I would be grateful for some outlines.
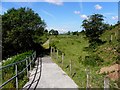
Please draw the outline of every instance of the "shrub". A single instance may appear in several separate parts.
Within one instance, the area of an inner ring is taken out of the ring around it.
[[[87,56],[85,58],[82,62],[85,66],[89,65],[90,66],[96,66],[102,64],[103,60],[104,59],[101,59],[98,55],[94,54],[93,55]]]

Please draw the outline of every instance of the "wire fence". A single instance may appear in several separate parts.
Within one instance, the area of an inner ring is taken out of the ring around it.
[[[76,68],[76,66],[72,59],[66,62],[65,59],[66,61],[65,53],[54,47],[51,47],[51,54],[52,60],[53,58],[56,62],[57,63],[64,69],[67,68],[67,69],[69,73],[69,74],[72,78],[76,75],[77,78],[81,77],[79,73],[79,75],[76,74],[80,72],[77,71],[80,71],[81,73],[81,75],[85,76],[83,77],[85,81],[80,82],[80,81],[78,82],[82,83],[81,86],[84,85],[84,89],[85,87],[88,88],[104,88],[104,90],[111,88],[115,88],[115,89],[119,90],[120,88],[119,88],[117,83],[112,81],[112,80],[109,79],[107,75],[102,75],[94,73],[96,71],[94,71],[88,67],[83,70],[82,68],[83,68],[82,66],[78,68],[77,66]],[[82,78],[81,79],[82,81]]]

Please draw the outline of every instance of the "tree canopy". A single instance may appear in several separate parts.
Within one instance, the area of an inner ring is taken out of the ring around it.
[[[50,35],[58,35],[59,33],[57,30],[51,29],[49,32]]]
[[[6,55],[16,54],[16,53],[28,50],[33,48],[35,44],[37,39],[45,33],[45,29],[46,25],[45,23],[38,14],[33,11],[32,9],[28,8],[21,8],[17,9],[13,8],[11,9],[10,9],[5,13],[4,14],[3,16],[2,14],[2,39],[3,43],[2,47],[3,53],[3,58],[7,56]]]
[[[84,23],[82,25],[85,30],[85,33],[88,38],[89,38],[89,42],[91,43],[92,42],[98,42],[101,40],[99,39],[100,35],[104,32],[103,31],[109,27],[109,25],[104,23],[104,16],[100,14],[95,14],[90,16],[89,17],[89,18],[84,20],[82,23]]]

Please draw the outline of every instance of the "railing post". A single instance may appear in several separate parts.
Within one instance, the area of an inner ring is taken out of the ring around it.
[[[34,59],[34,55],[32,55],[32,61]]]
[[[31,63],[30,66],[30,72],[31,70],[31,64],[32,64],[30,56],[29,57],[29,63]]]
[[[36,50],[35,52],[35,59],[36,57]]]
[[[16,78],[16,89],[18,90],[18,76]],[[15,68],[16,75],[18,75],[18,71],[17,67],[18,68],[16,63]]]
[[[28,66],[27,68],[28,64],[28,60],[26,58],[26,64],[27,70],[26,68],[27,72],[27,78],[28,76]]]
[[[34,52],[33,54],[33,61],[34,59]]]
[[[104,90],[109,90],[109,78],[106,76],[104,79]]]

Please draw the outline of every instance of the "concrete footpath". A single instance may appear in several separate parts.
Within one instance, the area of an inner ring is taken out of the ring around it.
[[[35,81],[31,86],[31,88],[34,88],[36,85],[36,88],[78,88],[78,87],[72,79],[61,69],[58,65],[53,62],[52,61],[50,57],[48,56],[44,57],[42,59],[42,67],[41,71],[39,70],[40,68],[40,64],[38,68],[38,69],[37,73],[38,72],[36,76],[34,81]],[[28,86],[26,85],[29,85],[32,81],[34,77],[35,69],[36,71],[37,65],[36,68],[33,69],[30,73],[31,73],[29,78],[29,82],[26,83],[24,87],[27,88]],[[40,76],[40,71],[41,73],[40,81],[39,79],[38,81],[39,76]]]

